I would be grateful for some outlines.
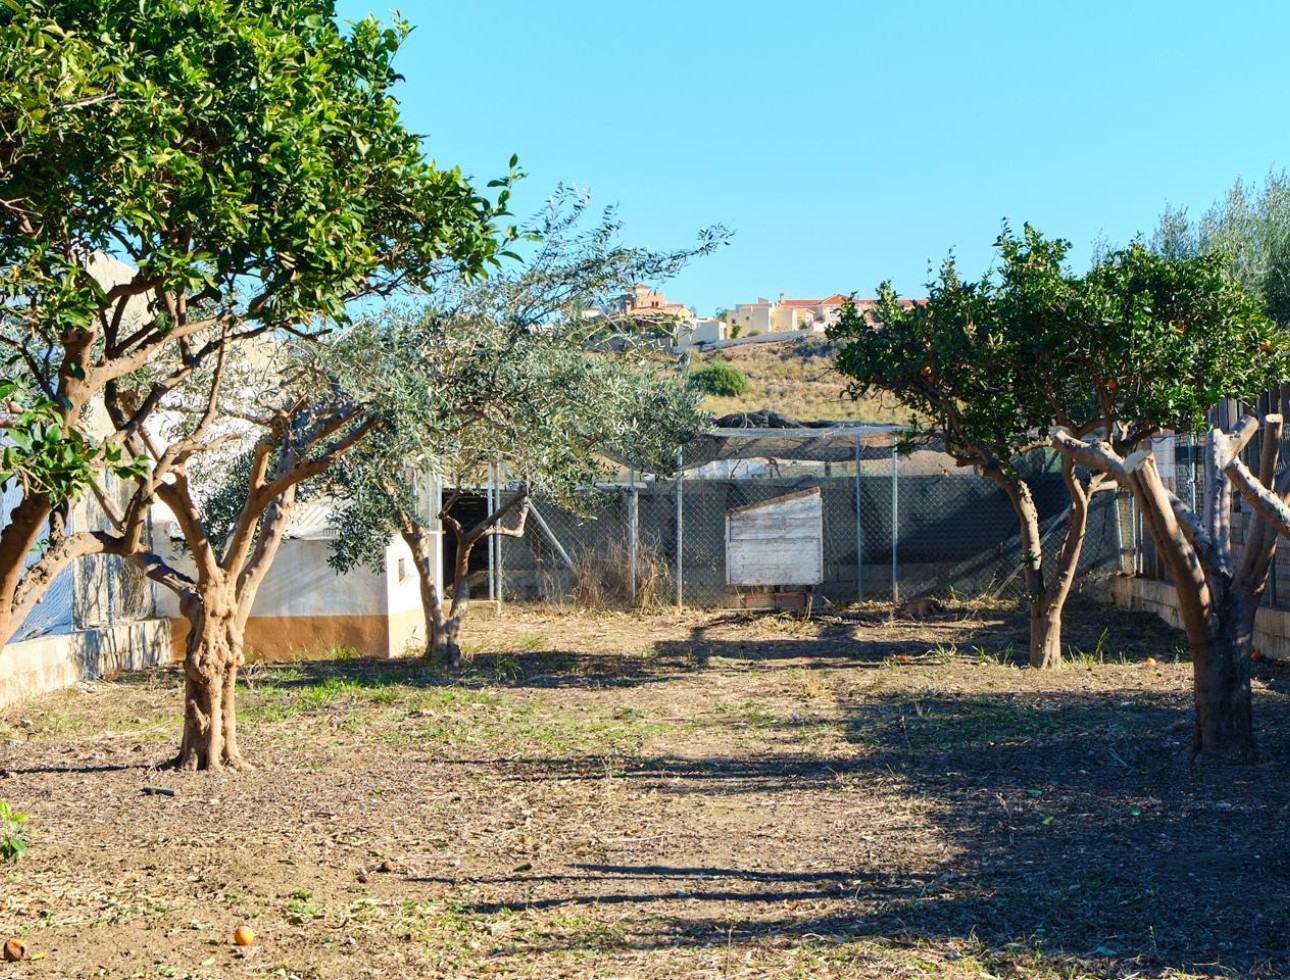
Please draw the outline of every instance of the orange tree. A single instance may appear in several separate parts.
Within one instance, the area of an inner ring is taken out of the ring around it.
[[[315,335],[319,318],[344,319],[347,301],[425,284],[447,263],[470,274],[491,263],[507,237],[493,225],[505,206],[506,178],[495,202],[484,199],[459,172],[427,162],[420,140],[401,125],[391,89],[397,78],[391,63],[409,28],[364,19],[341,31],[332,0],[25,0],[0,0],[0,346],[28,407],[55,416],[46,426],[79,488],[112,467],[136,474],[137,490],[106,531],[75,531],[63,517],[69,492],[29,480],[0,535],[0,638],[9,634],[60,568],[84,554],[138,552],[151,500],[169,493],[214,427],[200,422],[168,443],[159,439],[161,408],[195,384],[206,384],[214,408],[221,352],[262,335]],[[203,734],[185,747],[186,764],[212,768],[238,760],[218,748],[219,691],[230,687],[238,657],[209,650],[195,634],[187,651],[187,728]],[[112,430],[101,447],[80,433],[93,407],[104,407]],[[19,475],[44,465],[27,459]],[[272,502],[261,492],[254,506],[267,508]]]
[[[1017,465],[1017,457],[1046,443],[1033,428],[1026,392],[1031,368],[1023,327],[1032,301],[1025,286],[1036,267],[1059,272],[1068,245],[1036,238],[1027,246],[1006,232],[997,242],[1002,261],[999,274],[976,281],[962,280],[952,259],[943,264],[937,279],[929,285],[926,303],[901,302],[887,283],[878,288],[878,305],[867,314],[848,304],[830,335],[839,346],[838,371],[852,379],[847,390],[854,398],[876,390],[892,392],[913,411],[911,432],[936,438],[960,465],[972,466],[1004,492],[1016,513],[1030,620],[1029,662],[1035,667],[1060,665],[1062,612],[1074,580],[1085,535],[1091,495],[1108,484],[1103,474],[1081,472],[1070,459],[1061,470],[1071,501],[1065,535],[1050,578],[1044,575],[1039,515],[1029,483]],[[1059,275],[1049,281],[1045,304],[1069,303],[1074,286]]]
[[[1289,340],[1264,313],[1262,305],[1228,275],[1224,256],[1164,257],[1137,243],[1112,254],[1079,279],[1048,269],[1025,286],[1034,314],[1017,324],[1026,341],[1017,350],[1028,362],[1027,413],[1066,458],[1096,468],[1131,492],[1173,583],[1193,662],[1195,715],[1194,751],[1201,756],[1243,760],[1254,755],[1248,652],[1278,536],[1272,521],[1255,519],[1238,548],[1231,537],[1231,512],[1235,489],[1260,504],[1254,513],[1270,517],[1290,492],[1290,475],[1278,466],[1279,415],[1268,415],[1256,475],[1238,457],[1260,428],[1261,420],[1249,414],[1229,434],[1209,428],[1209,413],[1224,399],[1253,404],[1263,392],[1287,379]],[[1163,482],[1147,436],[1207,428],[1206,491],[1202,513],[1196,513]],[[1047,302],[1059,278],[1077,293],[1077,302],[1061,305]]]
[[[1006,231],[1000,238],[1001,273],[980,283],[962,284],[948,267],[924,311],[878,309],[882,326],[869,337],[852,317],[853,347],[866,357],[841,362],[858,383],[888,388],[933,417],[949,451],[1007,487],[1007,470],[994,461],[1024,445],[1046,443],[1062,454],[1076,506],[1075,466],[1091,469],[1086,490],[1107,477],[1132,494],[1173,582],[1193,661],[1196,754],[1229,759],[1250,758],[1254,751],[1248,659],[1254,624],[1280,530],[1290,531],[1290,469],[1279,466],[1280,416],[1246,416],[1231,433],[1209,430],[1205,465],[1208,487],[1203,513],[1197,514],[1164,484],[1148,440],[1161,433],[1208,430],[1210,412],[1224,399],[1253,404],[1260,394],[1290,377],[1290,341],[1264,313],[1261,304],[1229,276],[1224,256],[1157,255],[1139,243],[1112,253],[1081,277],[1065,269],[1067,244],[1026,227],[1021,237]],[[1244,495],[1258,515],[1239,549],[1233,544],[1230,524],[1234,491]],[[1239,454],[1265,424],[1257,474],[1244,465]],[[1073,547],[1070,528],[1057,566],[1060,580]],[[904,333],[886,330],[886,320],[913,326]],[[1032,609],[1042,609],[1043,595],[1032,588]]]

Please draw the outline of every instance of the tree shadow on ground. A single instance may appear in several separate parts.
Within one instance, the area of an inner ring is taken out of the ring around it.
[[[879,800],[920,814],[916,831],[866,823],[842,807],[830,832],[851,843],[852,859],[832,868],[765,871],[749,862],[662,862],[642,853],[638,862],[583,861],[493,877],[416,879],[433,889],[473,882],[485,893],[460,904],[470,914],[621,904],[640,911],[623,922],[620,944],[635,950],[725,946],[742,939],[930,941],[977,941],[990,950],[1037,949],[1072,976],[1161,976],[1169,970],[1253,977],[1290,977],[1289,915],[1290,857],[1283,844],[1290,811],[1290,772],[1280,747],[1290,736],[1290,672],[1259,665],[1255,715],[1266,761],[1236,768],[1195,764],[1188,757],[1192,718],[1189,690],[1113,690],[1044,684],[1041,672],[1024,689],[959,695],[936,689],[838,695],[842,734],[855,751],[833,756],[803,750],[801,722],[788,717],[730,722],[766,728],[765,749],[728,755],[635,754],[616,758],[459,758],[438,763],[497,773],[507,784],[613,780],[637,793],[675,799],[701,795],[735,810],[754,799],[775,802],[797,793]],[[277,686],[307,688],[335,679],[370,687],[627,687],[666,682],[727,660],[738,670],[827,667],[870,672],[902,656],[929,663],[942,656],[976,656],[1016,664],[1021,619],[957,624],[957,651],[936,651],[916,635],[865,642],[866,619],[841,616],[822,623],[818,634],[729,637],[720,618],[641,657],[542,650],[484,653],[465,677],[410,663],[361,660],[308,661],[290,665],[296,676],[273,678]],[[1128,663],[1178,648],[1178,634],[1143,617],[1113,614],[1067,634],[1089,666],[1112,650]],[[518,952],[570,949],[573,941],[554,937]]]
[[[971,655],[996,663],[1024,665],[1028,625],[1023,614],[1010,610],[984,618],[965,610],[916,621],[893,620],[889,614],[870,611],[838,613],[809,620],[783,614],[735,612],[714,617],[691,629],[685,638],[653,642],[646,653],[598,653],[561,648],[557,643],[538,649],[487,649],[476,652],[460,670],[420,659],[332,658],[305,659],[286,664],[251,664],[245,672],[248,685],[253,685],[258,671],[284,689],[309,688],[334,678],[363,687],[405,686],[416,688],[624,688],[669,683],[726,662],[780,666],[788,662],[806,669],[873,668],[903,657],[917,662],[932,657]],[[1079,623],[1067,629],[1068,653],[1093,661],[1111,649],[1122,662],[1180,655],[1177,632],[1139,614],[1100,610],[1092,625]],[[723,636],[751,625],[761,628],[757,635]],[[942,629],[945,638],[929,642],[927,633]]]
[[[101,774],[132,771],[150,771],[159,767],[154,763],[141,761],[136,763],[108,764],[94,764],[76,765],[72,764],[58,765],[13,766],[0,769],[0,779],[15,776],[42,774]]]
[[[1191,710],[1187,694],[1040,691],[994,696],[892,696],[858,706],[847,720],[847,737],[867,750],[854,758],[814,759],[772,753],[734,758],[647,757],[624,762],[610,777],[577,759],[502,763],[510,780],[616,779],[639,793],[696,794],[738,802],[848,787],[859,797],[880,791],[917,808],[931,823],[920,843],[891,836],[865,845],[857,835],[854,864],[832,870],[767,872],[753,867],[583,863],[485,880],[500,895],[467,907],[480,914],[605,904],[639,907],[622,942],[634,950],[717,945],[758,937],[957,941],[969,937],[993,950],[1024,947],[1089,976],[1156,976],[1172,968],[1195,974],[1282,977],[1290,974],[1285,896],[1290,890],[1290,853],[1283,848],[1290,803],[1288,766],[1276,748],[1290,733],[1290,700],[1284,690],[1260,690],[1257,709],[1266,762],[1227,768],[1189,760]],[[806,903],[808,913],[789,911],[793,903]]]

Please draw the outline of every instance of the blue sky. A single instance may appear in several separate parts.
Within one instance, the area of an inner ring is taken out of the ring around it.
[[[1003,218],[1073,240],[1075,263],[1084,265],[1095,237],[1121,243],[1151,227],[1167,202],[1201,213],[1240,176],[1256,181],[1290,166],[1290,75],[1285,71],[1290,4],[1146,0],[898,2],[894,0],[780,3],[660,0],[650,5],[575,1],[417,2],[398,8],[416,27],[398,62],[407,80],[398,91],[408,127],[427,136],[428,155],[486,180],[503,172],[512,151],[530,175],[515,197],[515,213],[526,216],[563,180],[589,188],[596,203],[619,205],[627,241],[658,247],[683,245],[703,226],[722,222],[736,232],[731,245],[664,286],[667,296],[703,312],[762,296],[812,297],[854,290],[866,295],[888,277],[904,295],[920,295],[929,265],[953,250],[966,274],[985,272]],[[391,15],[385,3],[339,0],[340,16]]]

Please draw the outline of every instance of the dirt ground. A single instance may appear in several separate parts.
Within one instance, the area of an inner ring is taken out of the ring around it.
[[[1047,673],[1018,666],[1024,624],[1010,614],[965,612],[909,624],[870,609],[812,619],[732,614],[581,615],[553,610],[516,611],[468,624],[472,669],[456,677],[413,663],[336,658],[248,669],[242,696],[243,748],[259,767],[251,773],[209,776],[154,770],[178,742],[180,685],[177,671],[130,676],[30,701],[0,715],[0,795],[29,816],[30,851],[5,874],[0,935],[23,935],[35,959],[0,966],[0,977],[301,977],[884,978],[1290,976],[1290,788],[1290,670],[1257,664],[1256,713],[1265,762],[1227,770],[1188,761],[1190,672],[1179,636],[1152,619],[1082,608],[1069,614],[1070,665]],[[255,945],[240,950],[230,935],[242,923],[255,931]],[[143,786],[172,787],[174,797],[142,794]]]

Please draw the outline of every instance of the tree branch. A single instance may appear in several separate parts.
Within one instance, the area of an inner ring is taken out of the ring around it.
[[[530,503],[527,486],[522,486],[511,499],[471,528],[464,536],[465,543],[471,547],[486,535],[498,535],[514,537],[522,536],[530,507]],[[496,527],[517,505],[522,505],[517,532],[509,532]]]
[[[1050,440],[1054,448],[1091,468],[1105,473],[1122,485],[1128,485],[1129,472],[1126,468],[1126,460],[1118,456],[1108,443],[1102,442],[1090,443],[1073,437],[1066,429],[1057,428],[1050,433]]]
[[[1259,516],[1269,523],[1282,535],[1290,537],[1290,508],[1274,493],[1262,485],[1238,456],[1229,461],[1225,471],[1237,489]]]
[[[1238,453],[1232,450],[1232,440],[1217,430],[1211,430],[1207,436],[1205,454],[1205,469],[1207,487],[1205,528],[1214,547],[1215,560],[1224,575],[1231,576],[1234,572],[1231,543],[1232,484],[1226,476],[1223,469],[1229,459],[1239,458]]]
[[[294,485],[273,501],[266,510],[253,551],[238,575],[237,581],[238,607],[237,617],[239,625],[244,628],[249,617],[258,590],[269,570],[278,551],[294,507],[296,489]]]

